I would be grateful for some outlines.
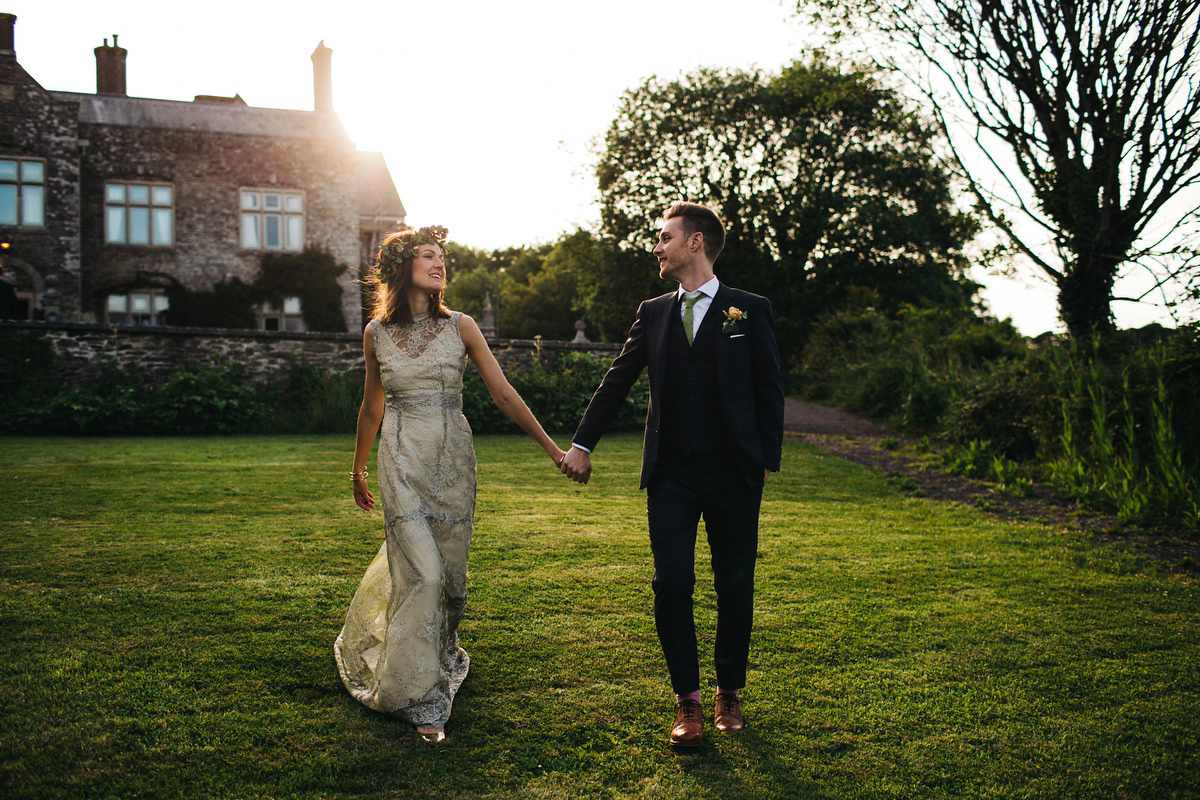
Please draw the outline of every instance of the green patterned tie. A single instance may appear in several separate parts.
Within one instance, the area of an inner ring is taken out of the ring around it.
[[[694,306],[704,295],[698,292],[694,296],[685,292],[683,299],[684,304],[683,321],[683,325],[686,337],[690,346],[693,342],[694,335],[693,328],[693,310]]]

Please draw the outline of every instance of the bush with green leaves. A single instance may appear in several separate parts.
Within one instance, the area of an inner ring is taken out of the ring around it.
[[[1033,476],[1048,479],[1059,492],[1115,514],[1124,522],[1141,525],[1166,524],[1200,530],[1200,402],[1200,326],[1193,325],[1170,331],[1155,327],[1098,337],[1085,352],[1059,339],[1034,344],[1017,335],[1010,325],[946,310],[912,309],[891,317],[860,305],[827,315],[817,323],[804,358],[804,397],[868,415],[906,432],[934,436],[949,446],[950,469],[1001,484],[1006,490],[1027,491]]]
[[[530,369],[510,372],[507,377],[547,431],[558,433],[573,433],[610,362],[581,351],[563,351],[549,357],[544,363],[538,358]],[[464,412],[475,433],[512,433],[520,430],[496,407],[479,374],[471,368],[464,377]],[[643,429],[648,405],[648,381],[644,375],[634,385],[622,409],[609,428],[610,432],[637,431]]]

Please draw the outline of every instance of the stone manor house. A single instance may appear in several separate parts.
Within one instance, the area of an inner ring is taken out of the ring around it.
[[[253,283],[265,254],[320,249],[351,269],[339,277],[347,331],[360,331],[362,315],[357,269],[365,267],[382,235],[404,223],[405,211],[381,153],[357,151],[332,108],[331,51],[321,43],[312,55],[315,103],[312,111],[253,108],[238,97],[199,96],[188,102],[129,97],[126,93],[126,50],[113,39],[96,48],[97,88],[95,95],[46,90],[18,64],[15,51],[15,15],[0,13],[0,260],[19,297],[16,317],[33,320],[91,320],[112,325],[159,325],[169,305],[166,289],[176,285],[197,293],[234,278]],[[264,302],[255,311],[260,330],[304,330],[299,298],[288,298],[278,307]]]

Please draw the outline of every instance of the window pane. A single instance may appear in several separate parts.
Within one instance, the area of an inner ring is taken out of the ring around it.
[[[0,185],[0,224],[5,225],[16,225],[18,216],[17,213],[17,186],[12,184]]]
[[[38,161],[23,161],[21,164],[21,181],[40,183],[44,181],[44,166],[42,162]]]
[[[131,295],[132,305],[132,311],[139,314],[146,313],[150,313],[151,309],[151,296],[147,294],[136,293]]]
[[[131,207],[129,210],[129,237],[128,241],[133,244],[149,244],[150,240],[149,235],[149,209],[142,207]]]
[[[125,295],[114,295],[108,295],[108,306],[107,310],[110,312],[125,313],[128,309],[128,297]]]
[[[286,249],[291,250],[301,250],[303,247],[303,218],[298,215],[290,215],[286,217]]]
[[[303,331],[303,320],[299,317],[285,317],[284,322],[284,329],[287,331]]]
[[[126,199],[126,195],[125,186],[121,184],[109,184],[106,188],[106,201],[111,202],[124,203]]]
[[[128,187],[129,195],[129,202],[137,204],[149,204],[149,187],[144,185],[132,185]]]
[[[164,294],[157,294],[153,296],[154,304],[154,309],[155,313],[161,313],[169,310],[169,298]]]
[[[22,205],[21,209],[22,225],[39,226],[44,225],[44,188],[39,185],[22,185]]]
[[[247,210],[256,210],[260,208],[259,194],[254,192],[242,192],[242,209]]]
[[[281,235],[281,218],[277,215],[264,215],[264,241],[265,247],[272,249],[278,249],[282,246]]]
[[[108,206],[106,210],[106,241],[110,243],[122,243],[126,241],[125,222],[125,208],[122,206]]]
[[[16,181],[17,177],[17,162],[14,160],[0,160],[0,180]]]
[[[154,205],[170,205],[172,200],[172,191],[171,187],[152,187]]]
[[[282,208],[281,199],[281,195],[277,194],[264,194],[264,208],[268,210],[278,210]]]
[[[172,242],[172,211],[168,209],[157,208],[153,210],[153,243],[157,245],[170,245]]]
[[[285,314],[297,315],[301,313],[301,299],[298,297],[286,297],[284,300],[284,306],[283,310]]]
[[[280,327],[278,318],[269,317],[264,319],[264,330],[269,331],[278,331]]]
[[[260,217],[256,214],[248,214],[244,213],[242,216],[242,247],[245,249],[259,249],[261,240],[259,228]]]
[[[285,210],[292,212],[299,212],[303,210],[302,197],[301,195],[290,194],[285,197],[286,206]]]

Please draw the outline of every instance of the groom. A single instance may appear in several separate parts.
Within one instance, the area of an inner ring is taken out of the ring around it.
[[[653,254],[658,258],[661,277],[679,282],[679,290],[641,303],[626,342],[590,402],[561,466],[564,474],[585,484],[592,470],[590,455],[644,368],[648,368],[650,397],[644,440],[641,487],[647,489],[648,528],[655,569],[653,580],[655,623],[678,704],[670,744],[691,749],[702,745],[703,723],[693,601],[695,546],[699,519],[704,518],[717,596],[717,617],[714,659],[717,683],[714,724],[719,731],[740,731],[745,725],[737,693],[745,684],[753,608],[753,579],[758,541],[758,519],[763,487],[769,473],[780,468],[784,397],[770,303],[763,297],[726,286],[715,278],[713,265],[724,244],[724,228],[714,212],[699,204],[680,202],[667,211]]]

